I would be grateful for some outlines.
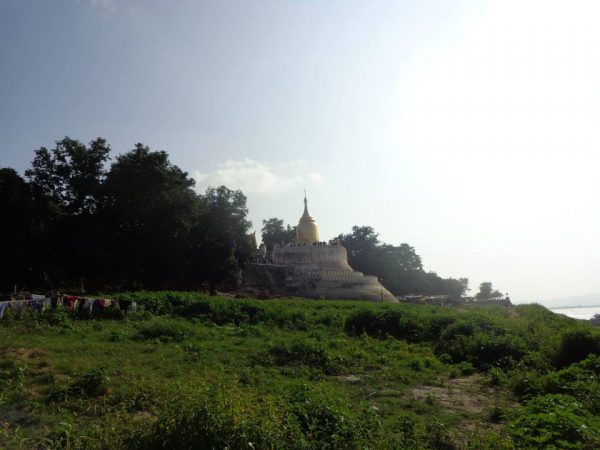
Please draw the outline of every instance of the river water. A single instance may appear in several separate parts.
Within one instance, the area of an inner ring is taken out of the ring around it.
[[[591,307],[581,307],[559,308],[553,308],[550,310],[558,314],[562,314],[572,318],[588,320],[596,314],[600,314],[600,306],[595,306]]]

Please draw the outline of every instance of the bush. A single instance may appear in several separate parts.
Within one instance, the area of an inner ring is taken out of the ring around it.
[[[440,331],[433,331],[429,325],[429,319],[426,315],[421,316],[405,310],[395,309],[386,309],[377,311],[366,309],[353,314],[346,319],[345,326],[345,331],[351,335],[358,336],[364,333],[377,338],[384,338],[389,336],[415,343],[424,341],[431,338],[432,334]],[[441,326],[438,322],[437,326]]]
[[[503,409],[501,407],[496,405],[492,408],[491,409],[488,414],[488,420],[493,423],[499,423],[503,421],[505,417],[505,413]]]
[[[124,332],[120,330],[112,330],[109,334],[108,340],[111,342],[119,342],[124,340]]]
[[[519,411],[517,416],[508,427],[517,448],[546,448],[569,449],[596,449],[600,444],[598,433],[600,422],[589,413],[575,398],[565,395],[546,395],[529,401],[525,407]]]
[[[494,367],[500,368],[504,370],[514,367],[527,353],[527,346],[521,337],[509,334],[496,335],[493,331],[478,330],[474,324],[463,322],[457,322],[444,331],[439,341],[435,346],[435,353],[454,363],[469,362],[479,370],[486,371]]]
[[[511,377],[509,383],[511,389],[515,395],[522,399],[529,399],[542,393],[541,379],[538,373],[531,371],[524,372],[516,371],[511,373]]]
[[[150,340],[155,339],[163,342],[178,341],[182,341],[186,338],[194,334],[193,328],[188,324],[184,322],[168,322],[164,320],[159,320],[141,325],[137,335],[139,339]]]
[[[438,450],[454,450],[460,448],[456,438],[450,430],[440,422],[431,422],[426,425],[424,440],[425,440],[426,448]]]
[[[491,368],[487,373],[488,381],[491,386],[497,386],[501,384],[504,379],[504,374],[500,369],[496,368]]]
[[[565,367],[569,365],[583,360],[589,355],[600,355],[600,337],[597,333],[593,333],[589,330],[576,330],[567,332],[563,335],[561,341],[555,360],[557,367]]]
[[[193,405],[175,404],[158,419],[148,434],[135,433],[126,447],[139,450],[170,449],[189,450],[198,449],[246,449],[277,448],[281,443],[296,439],[295,430],[286,423],[287,419],[274,411],[274,405],[270,402],[241,397],[238,392],[231,390],[224,392],[213,390]]]
[[[600,413],[600,384],[598,380],[600,376],[600,356],[589,356],[589,357],[583,361],[574,364],[559,371],[550,373],[544,376],[540,382],[542,391],[547,394],[566,394],[572,396],[585,405],[587,409],[594,413]]]
[[[68,386],[52,386],[49,392],[49,400],[61,402],[66,400],[70,397],[97,397],[106,394],[108,390],[106,383],[109,381],[107,371],[101,367],[90,370],[86,373],[78,377]]]
[[[379,430],[379,422],[374,409],[366,406],[357,414],[346,405],[315,394],[307,386],[299,386],[291,395],[289,406],[284,406],[263,395],[259,399],[233,388],[225,390],[212,389],[190,404],[175,404],[161,415],[148,433],[137,431],[129,440],[127,448],[150,450],[175,448],[180,450],[193,449],[265,449],[269,448],[288,449],[350,449],[367,447]]]
[[[359,413],[353,413],[347,404],[317,394],[308,385],[300,385],[292,393],[289,401],[291,405],[290,409],[295,421],[299,426],[305,444],[300,448],[340,449],[362,448],[372,442],[380,426],[380,422],[375,410],[367,404],[363,405]]]
[[[319,369],[329,374],[337,372],[344,363],[342,357],[334,358],[329,355],[322,343],[314,339],[305,338],[296,340],[290,343],[286,341],[276,343],[271,345],[268,351],[268,359],[270,363],[280,366],[297,366],[304,365],[312,368]]]
[[[107,392],[107,388],[106,384],[109,379],[107,372],[104,368],[98,368],[96,369],[92,369],[79,378],[72,386],[71,391],[74,395],[82,396],[95,397],[105,394]]]
[[[44,320],[50,325],[54,326],[67,323],[69,320],[69,316],[63,308],[60,308],[43,315],[40,317]]]

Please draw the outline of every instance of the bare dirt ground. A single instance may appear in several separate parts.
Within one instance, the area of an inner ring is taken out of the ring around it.
[[[503,427],[502,418],[492,419],[493,412],[496,407],[505,410],[519,406],[516,402],[507,401],[507,393],[500,388],[487,385],[483,376],[479,374],[452,379],[448,378],[440,379],[442,386],[419,386],[408,390],[407,395],[417,400],[429,402],[451,412],[464,414],[465,418],[457,427],[464,433],[477,433],[478,431],[489,430],[500,431]]]
[[[451,410],[470,413],[480,413],[491,407],[495,404],[495,399],[500,397],[498,390],[483,384],[483,377],[478,374],[469,376],[451,379],[447,378],[442,379],[443,386],[419,386],[411,389],[406,393],[416,399],[435,403],[446,409]]]

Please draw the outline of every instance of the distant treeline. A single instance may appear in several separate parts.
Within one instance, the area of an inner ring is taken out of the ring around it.
[[[27,289],[77,288],[84,284],[89,291],[115,291],[137,289],[207,289],[214,292],[218,285],[237,283],[241,268],[253,257],[254,244],[249,235],[251,224],[247,217],[246,198],[242,192],[225,187],[209,188],[201,195],[194,190],[194,180],[170,161],[166,151],[153,151],[141,144],[111,161],[109,144],[100,137],[86,145],[66,136],[50,149],[43,147],[37,151],[24,179],[12,168],[0,168],[0,231],[3,243],[0,255],[0,290],[7,291],[16,286]],[[443,279],[432,272],[424,272],[420,258],[408,244],[394,246],[381,243],[372,227],[354,227],[351,234],[341,235],[331,243],[338,241],[348,249],[349,261],[353,268],[382,278],[384,285],[396,295],[405,293],[462,295],[469,284],[466,279]],[[268,246],[293,229],[275,218],[263,222],[263,239]]]

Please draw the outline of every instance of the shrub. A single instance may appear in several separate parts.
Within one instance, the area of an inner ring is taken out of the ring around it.
[[[347,404],[316,393],[307,385],[300,385],[292,392],[289,400],[291,404],[291,412],[299,427],[305,441],[304,445],[299,447],[331,449],[362,448],[372,442],[381,424],[375,410],[367,404],[362,405],[360,412],[354,414]]]
[[[128,448],[146,450],[175,448],[180,450],[193,449],[248,449],[277,448],[283,442],[295,441],[297,439],[296,430],[288,424],[288,419],[277,411],[272,403],[263,399],[259,402],[255,399],[242,397],[239,392],[232,390],[225,391],[213,390],[191,405],[175,404],[160,416],[148,434],[138,431],[128,442]]]
[[[541,384],[543,392],[549,394],[566,394],[574,397],[585,405],[587,409],[594,413],[600,413],[600,384],[597,379],[600,375],[600,357],[593,355],[583,361],[571,365],[559,371],[550,373],[544,376],[541,380]]]
[[[581,329],[567,332],[562,337],[561,342],[555,360],[557,367],[563,367],[584,360],[589,354],[600,355],[600,337],[597,333],[593,333],[589,330],[585,330]]]
[[[288,407],[263,396],[259,399],[249,394],[244,394],[236,388],[212,389],[190,404],[175,403],[160,416],[148,433],[139,430],[129,438],[128,448],[149,450],[175,448],[180,450],[206,448],[223,449],[265,449],[269,448],[288,449],[350,449],[367,447],[379,430],[379,423],[375,410],[366,406],[355,414],[349,406],[314,393],[307,386],[301,386],[292,392]]]
[[[46,321],[50,325],[55,326],[61,324],[65,324],[69,320],[69,316],[63,308],[59,308],[55,310],[41,316],[42,319]]]
[[[512,373],[509,382],[509,386],[516,396],[522,399],[529,399],[542,393],[541,380],[538,373],[531,371],[523,372],[517,371]]]
[[[439,356],[446,355],[450,362],[458,363],[466,361],[478,369],[485,371],[493,367],[507,369],[516,365],[527,352],[527,347],[523,339],[518,336],[507,334],[498,336],[487,332],[479,331],[472,335],[466,335],[461,333],[469,333],[474,330],[466,324],[456,323],[443,333],[442,337],[435,347],[435,351]]]
[[[109,379],[107,372],[104,368],[95,368],[97,369],[92,369],[86,373],[73,383],[71,391],[74,395],[82,396],[95,397],[102,395],[108,390],[106,384]]]
[[[124,337],[124,332],[120,330],[112,330],[109,334],[109,336],[108,340],[111,342],[118,342],[123,341]]]
[[[489,384],[493,386],[497,386],[501,384],[504,379],[504,374],[500,369],[496,368],[491,368],[487,373],[488,380]]]
[[[424,437],[427,448],[438,450],[454,450],[460,447],[453,433],[448,430],[446,426],[439,422],[431,422],[426,425],[425,435]]]
[[[382,326],[378,315],[374,310],[360,310],[346,319],[345,330],[350,335],[358,336],[365,334],[375,337],[378,337],[382,335]]]
[[[71,397],[97,397],[106,393],[108,389],[106,384],[109,380],[107,372],[103,367],[90,370],[86,373],[78,377],[68,386],[52,386],[49,392],[49,400],[62,402]]]
[[[589,413],[575,398],[565,395],[546,395],[529,401],[526,406],[519,411],[516,417],[509,426],[509,430],[517,448],[549,448],[572,449],[587,449],[598,448],[600,441],[597,432],[600,422]]]
[[[492,407],[488,414],[488,420],[493,423],[499,423],[503,421],[505,416],[505,413],[501,407],[496,405],[497,406]]]
[[[469,358],[473,364],[480,369],[485,370],[494,367],[505,369],[513,367],[527,352],[527,347],[524,341],[519,336],[511,335],[505,335],[497,336],[481,333],[477,333],[470,342],[468,348],[470,354]]]
[[[194,334],[193,329],[189,324],[182,322],[168,322],[163,320],[159,320],[148,323],[142,324],[137,335],[140,339],[149,340],[156,339],[162,342],[178,341],[182,341],[186,338]]]
[[[477,371],[476,370],[471,363],[467,362],[461,362],[456,366],[462,376],[468,376],[473,374]]]
[[[386,309],[377,311],[366,309],[353,314],[346,319],[345,326],[346,332],[351,335],[358,336],[364,333],[377,338],[384,338],[387,336],[391,336],[411,342],[421,342],[425,340],[429,337],[428,330],[428,322],[426,317],[421,317],[407,311],[396,309]]]
[[[417,424],[418,426],[419,417],[413,413],[407,412],[399,412],[393,419],[391,428],[389,431],[390,433],[389,440],[396,444],[392,448],[413,449],[419,448],[417,446],[419,430]]]
[[[295,366],[304,365],[321,370],[327,373],[332,374],[339,370],[340,366],[345,363],[341,357],[336,358],[330,357],[322,343],[314,339],[306,338],[296,340],[292,342],[283,341],[271,345],[268,351],[269,361],[275,365],[282,366]]]

